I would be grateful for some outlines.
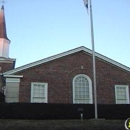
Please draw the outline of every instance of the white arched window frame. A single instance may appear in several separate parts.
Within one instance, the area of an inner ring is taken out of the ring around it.
[[[76,104],[91,104],[93,103],[92,90],[92,82],[90,78],[91,77],[86,76],[88,75],[83,74],[80,74],[76,75],[73,79],[73,103]]]

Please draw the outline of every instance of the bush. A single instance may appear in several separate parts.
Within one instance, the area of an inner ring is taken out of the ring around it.
[[[7,119],[46,119],[47,120],[52,119],[80,119],[81,117],[81,113],[83,114],[83,118],[85,119],[89,119],[94,118],[94,105],[92,104],[50,104],[32,103],[0,103],[0,118]],[[129,114],[130,106],[130,105],[98,105],[98,116],[99,118],[112,119],[126,119],[130,117],[130,112]]]
[[[5,95],[4,94],[0,92],[0,102],[5,102]]]
[[[114,104],[112,105],[98,105],[98,108],[99,118],[112,119],[125,119],[130,118],[130,114],[129,109],[130,111],[130,105],[128,104],[120,104],[122,105],[118,104]]]

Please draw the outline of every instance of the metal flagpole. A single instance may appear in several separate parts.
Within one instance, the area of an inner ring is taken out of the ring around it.
[[[1,2],[4,6],[4,3],[6,3],[5,0],[2,0]]]
[[[98,117],[97,106],[97,91],[96,87],[97,89],[96,84],[96,71],[95,56],[95,50],[94,41],[94,37],[93,22],[92,9],[92,5],[91,0],[85,0],[87,1],[84,0],[84,3],[87,5],[85,5],[87,9],[88,7],[89,11],[88,10],[90,17],[90,27],[91,31],[90,29],[91,36],[92,50],[93,64],[93,78],[94,92],[94,99],[95,113],[95,119],[99,118]]]
[[[94,90],[94,94],[95,108],[95,119],[99,118],[98,117],[97,108],[97,94],[96,81],[96,69],[95,56],[95,51],[94,40],[94,36],[93,23],[92,9],[92,5],[91,0],[89,1],[90,3],[88,4],[90,4],[89,8],[90,6],[90,20],[91,34],[92,50],[93,54],[93,80]]]

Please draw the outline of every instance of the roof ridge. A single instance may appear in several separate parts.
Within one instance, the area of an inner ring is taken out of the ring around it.
[[[45,58],[31,63],[21,66],[9,71],[2,73],[7,75],[8,73],[9,75],[12,74],[13,74],[20,71],[33,67],[37,65],[51,61],[65,56],[81,51],[84,51],[90,54],[92,54],[92,50],[89,49],[83,46],[70,50],[67,51],[56,55]],[[95,51],[95,55],[96,57],[101,59],[116,66],[125,70],[129,72],[130,72],[130,68],[118,62],[111,59],[96,52]]]

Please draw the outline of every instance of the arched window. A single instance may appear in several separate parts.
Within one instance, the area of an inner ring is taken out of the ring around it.
[[[73,103],[78,104],[89,104],[93,103],[92,96],[92,82],[91,80],[87,75],[83,74],[78,74],[80,75],[76,75],[73,79]]]

